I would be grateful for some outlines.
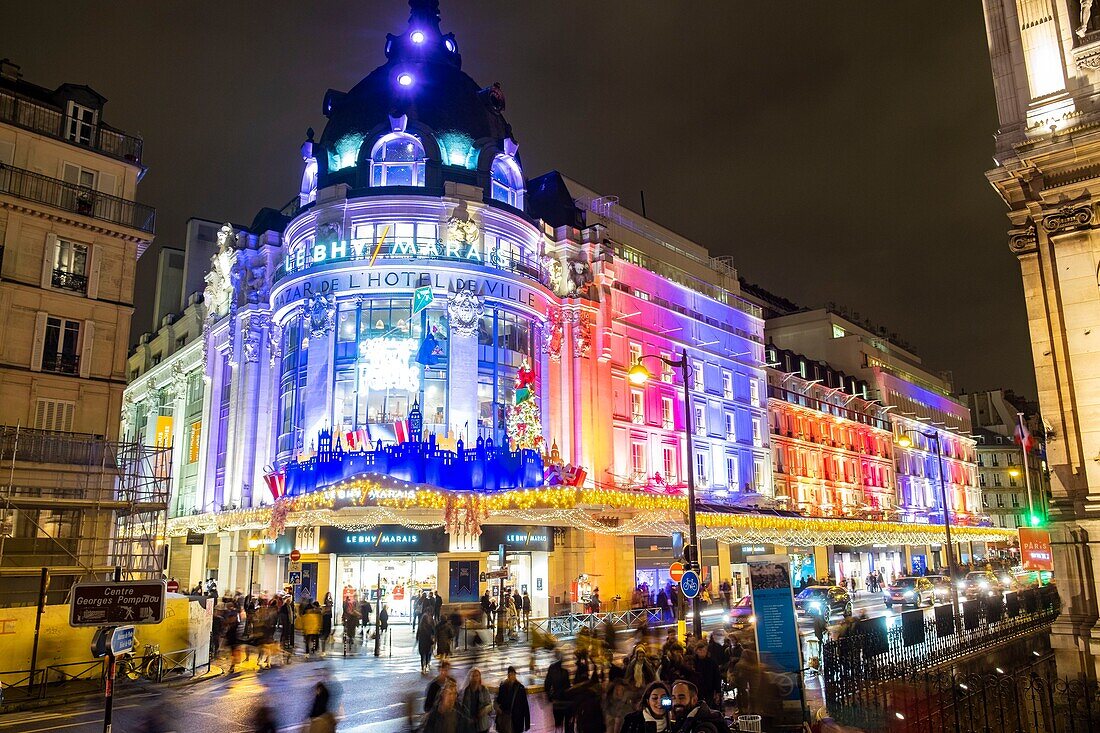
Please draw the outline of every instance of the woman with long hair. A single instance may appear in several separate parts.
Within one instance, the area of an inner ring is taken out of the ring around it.
[[[460,719],[460,733],[488,733],[490,726],[490,715],[493,703],[492,696],[482,682],[482,677],[479,669],[473,667],[468,674],[465,686],[459,699]]]
[[[640,701],[638,709],[624,717],[619,733],[663,733],[671,728],[669,709],[661,704],[663,698],[670,697],[670,686],[664,682],[656,681],[647,686]]]

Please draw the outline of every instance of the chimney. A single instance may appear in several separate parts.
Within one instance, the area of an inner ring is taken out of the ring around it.
[[[5,58],[0,60],[0,78],[12,81],[18,81],[21,77],[21,67],[7,58]]]

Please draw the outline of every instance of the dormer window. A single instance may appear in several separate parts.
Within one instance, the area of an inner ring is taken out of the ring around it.
[[[514,157],[510,155],[500,154],[495,157],[491,169],[491,198],[509,205],[517,209],[522,209],[524,205],[524,185],[522,173]]]
[[[426,156],[423,146],[417,138],[404,132],[394,132],[379,139],[371,153],[371,187],[396,186],[425,186],[424,169]]]
[[[70,100],[67,107],[65,138],[69,141],[80,144],[91,144],[96,122],[96,114],[95,110],[88,108]]]

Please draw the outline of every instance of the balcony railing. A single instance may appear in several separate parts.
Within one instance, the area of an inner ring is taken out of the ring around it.
[[[137,164],[141,163],[143,142],[141,138],[128,135],[102,124],[93,126],[89,142],[80,142],[65,135],[67,116],[60,111],[16,96],[6,91],[0,91],[0,121],[10,124],[81,147],[89,148],[106,155]]]
[[[42,365],[42,371],[68,375],[77,375],[79,372],[79,356],[67,354],[47,354],[43,356]]]
[[[0,194],[6,194],[26,200],[54,207],[62,210],[132,228],[151,234],[155,232],[155,208],[132,201],[101,193],[88,188],[7,165],[0,164]]]
[[[54,269],[52,276],[52,287],[69,290],[83,294],[87,289],[87,278],[85,275],[74,273],[59,269]]]

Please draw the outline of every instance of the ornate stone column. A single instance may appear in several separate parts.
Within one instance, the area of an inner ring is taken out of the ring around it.
[[[448,296],[449,341],[448,350],[448,401],[449,407],[448,426],[469,448],[476,441],[478,430],[478,351],[477,328],[484,311],[482,299],[474,290],[461,290]]]

